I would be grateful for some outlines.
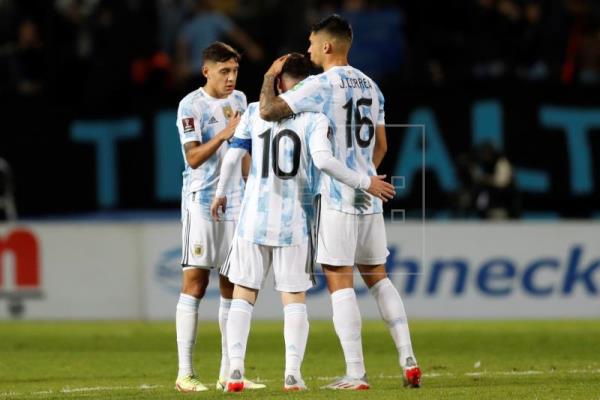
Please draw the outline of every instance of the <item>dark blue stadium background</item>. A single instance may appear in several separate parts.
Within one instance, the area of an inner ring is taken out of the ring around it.
[[[263,74],[274,58],[288,51],[306,51],[309,22],[336,10],[352,20],[357,40],[349,61],[377,79],[386,98],[386,122],[390,124],[425,124],[427,137],[426,202],[428,218],[473,217],[455,211],[455,194],[461,185],[459,160],[485,139],[503,150],[515,168],[521,218],[598,218],[600,214],[600,27],[597,2],[582,0],[466,0],[449,2],[408,0],[397,2],[388,1],[302,2],[228,1],[222,10],[264,50],[261,60],[242,59],[238,86],[252,102],[257,100]],[[77,28],[58,12],[55,1],[2,1],[0,7],[0,98],[2,105],[0,156],[9,162],[15,178],[17,204],[20,217],[32,218],[109,211],[178,211],[182,165],[173,116],[179,100],[189,90],[204,83],[200,79],[174,84],[175,56],[161,43],[160,6],[185,7],[185,1],[88,1],[95,8]],[[421,155],[407,128],[388,128],[389,149],[380,171],[389,175],[404,175],[408,185],[387,208],[404,208],[410,218],[421,216],[421,170],[405,167]],[[20,51],[20,30],[25,21],[32,21],[40,32],[35,51]],[[93,48],[86,58],[74,58],[73,45],[83,26],[87,29]],[[41,88],[31,93],[19,86],[21,80],[38,82]],[[541,12],[535,23],[527,19],[530,4]],[[105,147],[99,152],[99,141],[105,140]],[[114,150],[114,161],[106,157]],[[114,140],[101,139],[114,134]]]

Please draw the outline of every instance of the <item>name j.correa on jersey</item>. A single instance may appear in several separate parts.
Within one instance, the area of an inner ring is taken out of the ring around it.
[[[360,78],[354,78],[342,77],[341,80],[339,87],[343,89],[346,88],[352,88],[371,89],[372,87],[371,83],[368,79]]]

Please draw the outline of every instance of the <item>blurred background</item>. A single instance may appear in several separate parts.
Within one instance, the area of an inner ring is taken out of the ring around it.
[[[0,298],[9,298],[9,307],[0,307],[0,315],[60,318],[172,318],[179,286],[179,209],[183,163],[175,122],[177,104],[184,95],[205,83],[200,74],[201,50],[214,40],[224,40],[244,53],[237,87],[257,102],[264,72],[275,58],[290,51],[306,52],[310,24],[335,11],[351,21],[355,36],[349,62],[377,81],[385,95],[389,150],[380,171],[394,177],[399,194],[386,208],[391,256],[387,264],[408,303],[409,313],[423,317],[544,316],[600,316],[594,304],[600,290],[598,237],[600,233],[600,2],[589,0],[366,0],[285,2],[273,0],[0,0],[0,100],[3,106],[0,145],[0,217],[10,222],[0,225]],[[329,317],[323,280],[313,296],[325,303],[322,317]],[[69,303],[80,292],[89,304]],[[98,299],[91,295],[90,276],[98,288]],[[367,316],[377,317],[375,306],[369,302]],[[109,287],[115,297],[106,300],[103,289]],[[277,307],[261,315],[276,318]],[[35,298],[25,313],[24,298]],[[424,215],[429,224],[426,230],[419,222]],[[208,297],[218,301],[215,290]]]

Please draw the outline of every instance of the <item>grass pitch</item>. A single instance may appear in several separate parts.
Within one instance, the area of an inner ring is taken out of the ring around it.
[[[379,321],[363,322],[363,343],[367,368],[372,389],[365,392],[335,392],[318,389],[332,378],[344,374],[342,353],[330,321],[312,321],[303,373],[310,391],[299,393],[282,392],[283,358],[282,322],[253,321],[246,364],[247,377],[265,382],[269,386],[266,390],[227,394],[214,391],[220,357],[220,338],[217,323],[209,322],[200,325],[195,356],[196,369],[204,383],[210,385],[211,391],[194,394],[178,394],[173,388],[177,365],[174,323],[109,322],[0,322],[0,399],[144,399],[211,398],[355,399],[600,399],[600,321],[556,321],[476,322],[472,321],[440,322],[416,321],[411,324],[414,349],[424,373],[422,389],[402,389],[396,353],[386,327]]]

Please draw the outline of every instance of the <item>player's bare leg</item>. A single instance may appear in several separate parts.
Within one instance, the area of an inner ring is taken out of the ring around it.
[[[198,306],[201,299],[204,295],[209,281],[209,270],[198,268],[188,268],[183,271],[182,284],[182,288],[176,312],[176,324],[178,355],[179,365],[178,377],[175,385],[177,390],[184,392],[206,391],[207,389],[196,377],[193,367],[193,351],[196,337],[198,314]]]
[[[416,388],[420,386],[421,372],[417,364],[415,356],[413,352],[406,312],[400,295],[395,287],[388,277],[384,265],[377,265],[373,266],[365,265],[357,265],[362,278],[377,302],[378,308],[381,316],[387,324],[398,351],[400,365],[403,370],[403,376],[404,386]]]
[[[361,317],[353,285],[353,268],[349,266],[336,266],[322,265],[325,274],[329,291],[331,295],[333,314],[333,322],[343,350],[346,363],[346,376],[333,382],[325,387],[331,389],[364,390],[370,387],[367,381],[362,348],[361,331]]]
[[[244,390],[246,385],[244,378],[244,362],[248,337],[250,329],[251,319],[253,308],[258,292],[257,290],[237,285],[234,286],[233,297],[227,323],[227,339],[229,359],[229,372],[225,390],[229,392],[238,392]]]
[[[289,391],[301,391],[307,389],[301,374],[301,367],[307,343],[309,328],[309,324],[305,301],[305,292],[298,292],[294,293],[286,292],[282,292],[281,297],[284,308],[284,327],[285,357],[284,390]]]

